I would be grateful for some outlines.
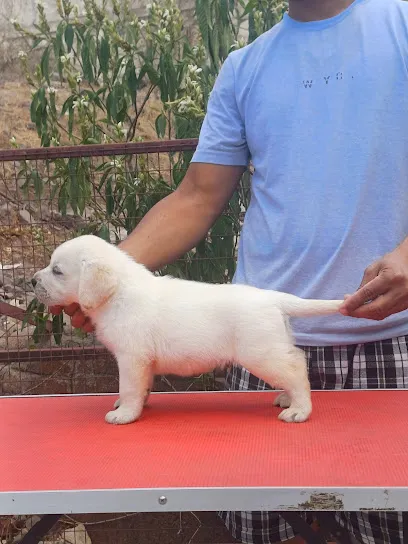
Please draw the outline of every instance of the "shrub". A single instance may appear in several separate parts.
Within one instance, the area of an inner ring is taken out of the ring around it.
[[[159,97],[160,107],[155,120],[157,138],[197,138],[203,120],[209,95],[221,65],[231,50],[242,47],[278,22],[286,8],[286,3],[270,0],[196,0],[196,37],[190,40],[179,8],[174,0],[154,1],[148,8],[147,18],[142,20],[135,16],[129,0],[80,0],[80,7],[69,0],[55,0],[60,19],[55,30],[51,28],[42,2],[37,3],[38,20],[34,31],[29,31],[13,20],[14,27],[27,41],[27,51],[21,51],[19,55],[26,78],[32,89],[31,118],[36,127],[42,146],[53,146],[138,141],[140,121],[155,97]],[[87,208],[92,210],[93,221],[87,229],[111,241],[113,228],[115,233],[133,230],[140,218],[161,198],[179,185],[191,159],[191,152],[169,155],[168,177],[153,171],[141,156],[136,162],[131,156],[111,157],[100,162],[94,169],[89,159],[58,159],[47,165],[47,175],[40,169],[24,162],[20,173],[26,180],[24,190],[34,192],[39,199],[45,194],[57,202],[59,211],[64,214],[69,207],[81,217]],[[240,219],[249,202],[248,173],[231,201],[229,213],[220,217],[206,239],[186,256],[189,266],[176,264],[164,270],[176,275],[202,281],[219,282],[231,281],[235,268],[236,245],[241,223]],[[31,54],[41,50],[41,60],[32,71],[29,67]],[[247,38],[243,38],[243,24],[248,26]]]

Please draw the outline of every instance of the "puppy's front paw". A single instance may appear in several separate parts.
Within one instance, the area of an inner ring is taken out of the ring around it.
[[[106,414],[105,421],[110,424],[119,425],[129,424],[137,420],[141,416],[140,412],[133,407],[126,406],[121,404],[117,409],[111,411]]]
[[[121,403],[120,398],[118,398],[115,402],[113,407],[114,409],[115,410],[120,407]],[[144,405],[146,406],[148,403],[150,392],[150,390],[149,389],[145,396]]]
[[[295,407],[290,407],[284,410],[280,413],[278,417],[279,419],[288,423],[294,422],[298,423],[306,421],[310,417],[311,410],[309,407],[305,407],[293,406]]]
[[[276,406],[283,408],[289,408],[291,404],[291,400],[288,394],[284,392],[284,393],[279,394],[274,400],[273,405]]]

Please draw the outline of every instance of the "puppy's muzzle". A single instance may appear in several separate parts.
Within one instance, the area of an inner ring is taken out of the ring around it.
[[[43,287],[40,279],[38,276],[38,272],[32,277],[31,281],[32,287],[33,285],[35,295],[40,298],[44,297],[47,294],[45,289]]]
[[[33,276],[31,280],[31,283],[34,288],[38,285],[40,279],[39,276],[39,272],[37,271]]]

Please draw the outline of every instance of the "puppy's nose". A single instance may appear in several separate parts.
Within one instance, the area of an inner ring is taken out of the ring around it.
[[[37,284],[37,280],[34,276],[31,281],[33,287],[35,288]]]

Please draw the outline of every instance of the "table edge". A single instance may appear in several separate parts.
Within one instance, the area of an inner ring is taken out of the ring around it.
[[[143,512],[217,511],[221,510],[240,511],[254,510],[260,511],[408,511],[408,487],[346,487],[342,488],[324,487],[303,488],[293,487],[240,487],[218,488],[181,488],[73,490],[0,492],[0,515],[111,513]]]
[[[155,396],[196,395],[218,395],[245,394],[249,395],[270,394],[280,393],[283,390],[276,389],[272,390],[231,390],[209,391],[184,391],[152,392],[151,395]],[[118,396],[118,393],[80,393],[78,394],[55,394],[33,395],[0,395],[0,401],[8,399],[26,399],[61,398],[77,398],[100,397],[113,397]],[[375,392],[379,394],[391,392],[408,392],[408,387],[404,388],[370,389],[349,389],[327,390],[312,390],[311,393],[328,394],[336,394],[349,393],[358,394],[371,393]]]

